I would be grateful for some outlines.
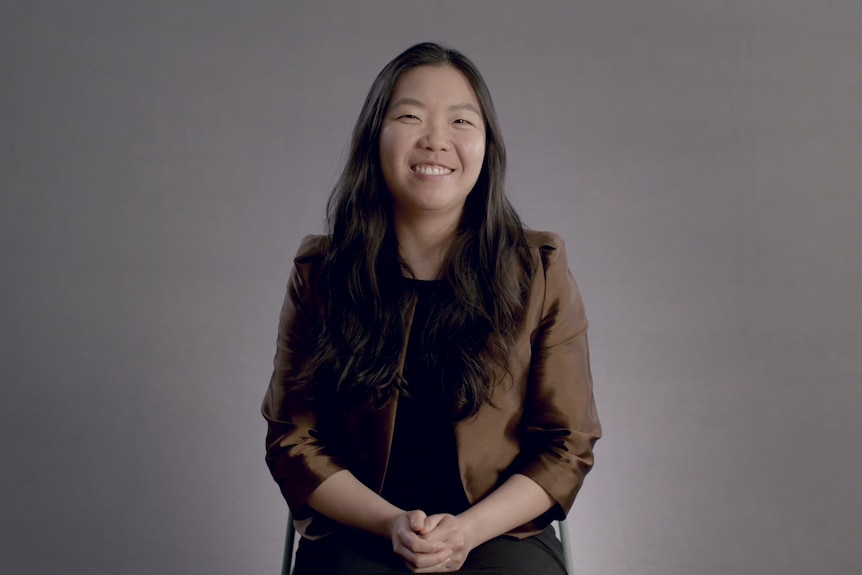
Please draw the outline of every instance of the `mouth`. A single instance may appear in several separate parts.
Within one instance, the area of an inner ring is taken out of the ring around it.
[[[443,176],[451,173],[455,170],[447,167],[434,164],[418,164],[410,166],[411,171],[419,175],[432,176]]]

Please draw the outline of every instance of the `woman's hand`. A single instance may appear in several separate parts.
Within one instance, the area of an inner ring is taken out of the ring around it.
[[[486,497],[459,515],[439,514],[427,517],[421,512],[415,512],[414,520],[410,525],[414,535],[427,544],[442,544],[442,553],[434,556],[444,559],[436,563],[430,561],[407,566],[415,573],[455,572],[462,568],[469,553],[479,545],[533,519],[550,508],[554,503],[553,498],[533,480],[523,475],[515,474]]]
[[[444,541],[439,541],[439,536],[432,540],[422,536],[423,532],[427,533],[432,531],[438,524],[440,520],[428,521],[439,516],[429,518],[420,509],[400,514],[391,521],[389,527],[394,553],[400,557],[408,568],[415,573],[427,573],[453,571],[460,567],[464,560],[460,561],[454,569],[445,567],[450,563],[453,553]]]
[[[475,546],[470,535],[470,528],[468,522],[461,517],[448,514],[438,514],[425,518],[422,527],[418,530],[418,534],[425,542],[443,546],[443,553],[448,553],[447,558],[439,564],[412,570],[416,573],[457,572],[463,565],[469,553]]]

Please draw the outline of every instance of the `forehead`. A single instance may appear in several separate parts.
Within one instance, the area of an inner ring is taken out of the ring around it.
[[[474,90],[466,76],[460,70],[450,65],[422,66],[408,70],[401,74],[395,84],[390,100],[390,105],[402,98],[409,98],[418,100],[426,104],[430,104],[438,102],[450,104],[470,103],[481,109]]]

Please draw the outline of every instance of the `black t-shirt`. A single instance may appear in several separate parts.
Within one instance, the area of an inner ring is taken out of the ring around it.
[[[469,507],[460,477],[451,404],[447,399],[440,366],[424,366],[422,360],[422,350],[426,343],[425,333],[429,320],[434,314],[436,304],[448,295],[446,282],[405,279],[406,289],[413,291],[417,298],[407,349],[403,374],[406,390],[399,395],[392,447],[383,487],[382,497],[405,510],[421,509],[428,514],[443,513],[457,514]]]

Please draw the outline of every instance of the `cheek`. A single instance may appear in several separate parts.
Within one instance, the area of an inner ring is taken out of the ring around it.
[[[379,142],[380,166],[385,183],[391,189],[397,176],[397,167],[400,163],[398,131],[386,126],[381,130]]]
[[[392,130],[385,126],[381,131],[379,141],[379,151],[381,160],[385,165],[393,154],[394,142],[394,135]]]
[[[462,148],[465,158],[471,163],[474,170],[478,172],[481,168],[484,159],[485,149],[485,145],[484,136],[473,138],[469,142],[465,142]]]

